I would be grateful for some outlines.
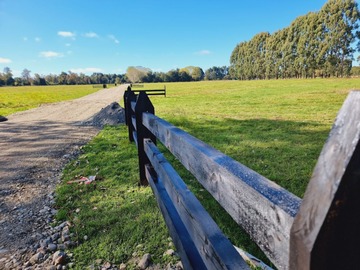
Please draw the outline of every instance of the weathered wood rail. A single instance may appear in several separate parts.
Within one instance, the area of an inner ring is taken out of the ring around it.
[[[143,88],[145,86],[141,84],[131,84],[131,88],[132,90],[135,94],[139,94],[141,92],[146,92],[146,94],[151,96],[152,95],[162,95],[166,97],[166,86],[165,84],[163,89],[159,89],[141,90],[136,90],[132,89],[135,87],[139,88]]]
[[[130,141],[135,141],[139,155],[140,184],[150,184],[175,244],[180,254],[185,269],[250,269],[208,214],[156,146],[157,138],[184,165],[232,217],[250,236],[278,269],[353,269],[358,263],[360,236],[358,230],[360,223],[360,91],[354,91],[350,93],[339,113],[328,140],[321,153],[303,200],[252,170],[155,115],[154,108],[145,92],[140,92],[138,96],[129,87],[124,96],[125,109]]]

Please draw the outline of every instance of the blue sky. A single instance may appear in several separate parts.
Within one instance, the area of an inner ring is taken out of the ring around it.
[[[128,66],[143,66],[153,70],[166,72],[172,69],[185,67],[190,65],[199,66],[205,70],[213,66],[229,65],[230,56],[237,43],[250,39],[256,34],[263,31],[273,32],[287,26],[297,17],[312,11],[318,11],[327,2],[323,0],[259,0],[255,1],[227,0],[186,0],[180,1],[148,0],[0,0],[0,72],[6,67],[10,67],[15,76],[19,76],[24,68],[31,70],[31,74],[58,74],[64,71],[82,72],[90,75],[94,72],[113,73],[125,73]]]

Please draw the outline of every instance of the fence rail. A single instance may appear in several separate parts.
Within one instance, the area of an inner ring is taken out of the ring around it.
[[[132,89],[133,92],[139,94],[141,92],[145,92],[147,95],[152,96],[162,95],[166,97],[166,87],[165,84],[163,89],[158,89],[142,90],[136,90]],[[132,85],[134,88],[134,86],[142,88],[145,86],[143,85]]]
[[[360,227],[360,148],[359,144],[360,130],[360,92],[355,91],[350,94],[342,107],[329,138],[321,154],[303,201],[288,191],[257,173],[162,119],[154,115],[154,108],[145,92],[141,91],[137,97],[130,87],[124,94],[126,121],[129,128],[129,139],[137,144],[139,156],[140,183],[145,185],[149,183],[155,195],[169,230],[186,269],[249,269],[242,259],[208,214],[187,187],[156,146],[157,138],[184,165],[232,217],[250,236],[278,269],[348,269],[342,266],[354,266],[360,253],[358,245],[360,236],[356,229]],[[344,251],[334,248],[334,245],[344,247]]]

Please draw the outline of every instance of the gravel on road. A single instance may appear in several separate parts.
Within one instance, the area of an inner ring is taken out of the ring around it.
[[[56,185],[60,180],[62,170],[66,163],[79,153],[81,146],[85,144],[99,132],[101,128],[99,124],[99,113],[102,109],[111,104],[110,108],[119,109],[113,102],[119,102],[127,85],[123,85],[116,88],[104,89],[92,94],[75,100],[43,105],[37,108],[7,116],[8,120],[0,123],[0,269],[2,269],[1,263],[7,262],[11,259],[21,265],[23,259],[30,253],[29,247],[36,247],[36,242],[40,240],[48,227],[55,210],[51,208],[54,201],[54,192]],[[91,125],[91,119],[96,119],[96,124]]]

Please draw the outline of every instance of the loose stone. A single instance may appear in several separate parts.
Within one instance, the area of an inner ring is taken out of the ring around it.
[[[50,243],[47,248],[51,251],[56,251],[57,247],[57,245],[52,243]]]
[[[138,264],[138,267],[141,269],[146,269],[149,265],[151,261],[151,255],[149,254],[145,254],[142,258]]]
[[[39,252],[37,253],[30,258],[29,262],[33,265],[34,265],[40,262],[43,257],[44,257],[43,253]]]

